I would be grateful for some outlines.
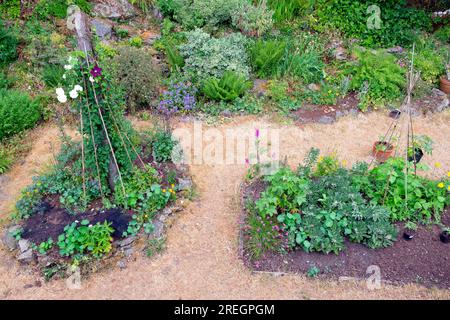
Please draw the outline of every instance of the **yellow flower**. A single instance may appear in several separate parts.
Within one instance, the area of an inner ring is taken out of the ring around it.
[[[441,181],[438,185],[438,188],[444,188],[445,186],[446,185],[442,182]]]
[[[162,192],[165,193],[166,191],[166,189],[163,189]]]
[[[442,166],[440,162],[436,162],[435,165],[436,168],[440,168]]]
[[[450,191],[450,184],[447,188],[448,191]]]
[[[169,192],[172,193],[173,193],[173,189],[169,189]]]
[[[447,171],[447,176],[450,177],[450,170],[448,173]]]
[[[174,188],[174,184],[171,184],[171,187]]]
[[[346,160],[342,160],[342,165],[345,166],[347,165],[347,161]]]

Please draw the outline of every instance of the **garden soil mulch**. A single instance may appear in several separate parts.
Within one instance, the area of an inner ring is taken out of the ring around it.
[[[82,282],[82,290],[69,290],[64,280],[57,280],[34,285],[41,278],[20,265],[12,255],[0,245],[0,299],[206,299],[450,299],[450,290],[431,289],[418,284],[392,285],[383,283],[380,290],[368,290],[365,281],[340,282],[332,279],[311,279],[302,274],[289,274],[278,276],[268,273],[256,273],[245,266],[238,252],[239,244],[240,217],[242,213],[240,188],[247,169],[244,163],[225,165],[196,164],[189,166],[198,196],[177,216],[167,233],[166,250],[159,256],[149,259],[139,252],[127,263],[127,268],[122,270],[117,267],[105,269]],[[325,153],[335,151],[351,165],[356,161],[369,159],[373,142],[386,131],[389,120],[385,113],[375,113],[345,117],[330,125],[308,124],[300,126],[280,124],[268,116],[232,118],[228,123],[214,126],[213,130],[224,133],[228,130],[242,129],[254,132],[255,128],[280,129],[280,158],[287,157],[289,165],[296,166],[305,156],[311,147],[318,147]],[[36,138],[33,150],[24,160],[13,168],[3,186],[8,193],[8,200],[0,200],[0,218],[7,218],[21,189],[30,183],[32,174],[51,160],[51,149],[46,147],[47,141],[55,141],[56,128],[47,128]],[[450,113],[441,113],[430,118],[420,117],[415,120],[415,131],[432,137],[435,142],[434,155],[424,157],[424,162],[431,165],[436,161],[443,163],[441,168],[431,170],[426,174],[436,177],[445,175],[450,167]],[[171,127],[193,133],[195,124],[175,119]],[[135,126],[142,129],[150,129],[151,121],[136,121]],[[210,128],[204,123],[204,130]]]

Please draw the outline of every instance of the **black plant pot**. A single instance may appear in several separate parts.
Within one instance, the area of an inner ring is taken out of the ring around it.
[[[414,151],[414,155],[412,156],[408,156],[408,161],[411,162],[419,163],[422,158],[424,154],[421,148],[415,148]]]
[[[398,119],[400,117],[401,113],[401,111],[397,109],[390,111],[389,116],[390,117],[394,119]]]
[[[448,231],[443,231],[440,236],[440,238],[441,242],[446,243],[450,243],[450,233],[446,232]]]
[[[413,239],[415,234],[413,233],[415,232],[411,231],[407,230],[409,231],[404,231],[403,236],[404,239],[408,241],[412,240]]]

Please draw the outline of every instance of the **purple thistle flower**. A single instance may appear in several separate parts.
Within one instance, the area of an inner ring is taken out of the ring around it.
[[[255,136],[256,134],[256,138],[259,138],[260,133],[259,129],[256,129]]]

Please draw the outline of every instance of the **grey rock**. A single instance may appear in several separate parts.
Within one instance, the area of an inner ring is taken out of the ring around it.
[[[167,207],[162,210],[162,214],[166,215],[168,216],[172,214],[172,208],[168,207]]]
[[[221,113],[221,116],[229,118],[230,117],[232,117],[232,112],[230,110],[226,109],[227,110],[223,110]]]
[[[19,248],[22,253],[23,253],[29,250],[31,246],[31,244],[29,240],[24,239],[20,239],[18,242]]]
[[[154,224],[154,231],[149,235],[149,239],[154,239],[162,237],[162,236],[164,232],[164,223],[160,221],[154,221],[153,226]]]
[[[16,225],[8,228],[5,232],[2,238],[2,241],[5,246],[10,250],[12,250],[16,249],[18,245],[17,241],[14,237],[13,234],[19,230],[21,229],[21,227],[17,225]]]
[[[331,124],[336,120],[332,117],[328,116],[323,116],[319,118],[318,123],[325,124]]]
[[[333,52],[334,58],[337,60],[343,61],[348,59],[348,57],[345,48],[341,47],[337,47]]]
[[[312,83],[308,85],[307,88],[312,91],[318,91],[320,90],[320,86],[318,84]]]
[[[30,263],[32,261],[33,257],[33,252],[31,248],[26,251],[20,254],[17,258],[20,262],[25,263]]]
[[[95,28],[95,32],[96,34],[100,39],[101,40],[108,39],[111,37],[113,28],[113,24],[111,21],[103,19],[97,18],[96,18],[91,21],[91,25]]]
[[[400,46],[396,46],[396,47],[389,48],[386,50],[388,53],[399,54],[403,53],[404,49]]]
[[[187,166],[185,164],[179,163],[174,164],[176,165],[176,169],[181,172],[187,172]]]
[[[121,260],[117,262],[117,266],[121,269],[126,269],[127,265],[126,261],[122,260]]]
[[[336,113],[336,118],[344,117],[344,116],[348,115],[348,111],[346,110],[340,111],[342,110],[337,110]]]
[[[133,243],[136,239],[136,237],[135,236],[131,236],[126,238],[125,239],[118,242],[118,245],[121,247],[125,247]]]
[[[105,18],[122,19],[127,19],[132,17],[136,15],[136,12],[133,6],[126,0],[100,0],[94,7],[93,11],[94,15]]]
[[[124,250],[124,255],[127,257],[131,257],[129,256],[133,255],[134,251],[134,248],[126,248],[128,249]]]
[[[191,189],[193,184],[191,179],[187,178],[179,178],[178,181],[178,189],[183,190],[187,190]]]
[[[164,17],[162,13],[159,9],[155,7],[152,12],[154,18],[158,20],[163,20],[164,18]]]

